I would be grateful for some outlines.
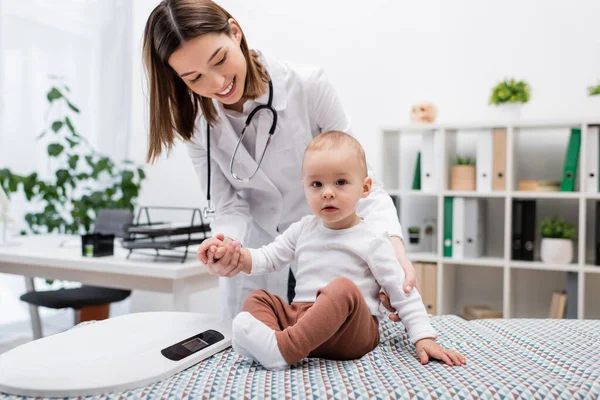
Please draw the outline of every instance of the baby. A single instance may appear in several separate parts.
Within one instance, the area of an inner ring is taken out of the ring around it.
[[[296,295],[292,304],[263,290],[253,291],[243,303],[242,310],[233,321],[232,347],[237,353],[256,360],[266,368],[274,370],[283,369],[309,356],[337,360],[347,360],[360,358],[375,348],[379,342],[378,320],[383,316],[379,310],[379,294],[381,287],[385,290],[404,325],[422,363],[426,364],[430,356],[451,365],[465,364],[464,356],[443,348],[435,342],[437,334],[431,325],[420,295],[415,288],[408,296],[403,290],[404,273],[398,262],[388,233],[355,214],[358,202],[369,195],[372,181],[368,176],[364,150],[358,141],[350,135],[335,130],[321,134],[312,140],[305,151],[302,170],[302,181],[307,201],[314,215],[310,215],[293,224],[270,244],[259,249],[241,249],[238,263],[245,274],[262,274],[275,271],[295,261]],[[221,234],[209,239],[215,244],[208,247],[217,257],[225,252]]]

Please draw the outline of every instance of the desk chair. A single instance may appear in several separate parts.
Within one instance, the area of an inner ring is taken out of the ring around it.
[[[34,340],[43,337],[38,307],[44,307],[56,309],[70,308],[74,310],[74,324],[81,322],[81,308],[105,306],[125,299],[130,296],[132,290],[126,290],[83,285],[77,288],[62,289],[46,291],[35,291],[32,277],[26,277],[27,292],[19,298],[29,304]],[[102,210],[98,213],[92,233],[113,234],[117,237],[125,237],[124,227],[133,222],[134,216],[132,212],[125,210]],[[109,315],[102,315],[92,319],[105,319]]]

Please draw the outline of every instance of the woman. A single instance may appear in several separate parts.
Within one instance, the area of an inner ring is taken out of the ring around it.
[[[211,224],[212,231],[225,233],[227,244],[235,240],[254,249],[268,243],[288,226],[311,212],[305,200],[300,177],[302,156],[308,142],[322,131],[335,130],[350,132],[350,122],[333,87],[320,68],[284,64],[249,49],[241,27],[226,10],[210,0],[165,0],[154,9],[147,22],[144,35],[144,59],[149,81],[150,113],[150,133],[148,161],[152,163],[161,153],[163,148],[170,149],[176,138],[184,139],[193,164],[210,201],[211,193],[215,198],[215,214]],[[232,244],[217,260],[211,252],[205,261],[211,273],[219,275],[225,317],[232,318],[237,314],[245,297],[254,289],[265,289],[291,301],[293,290],[288,294],[288,278],[293,283],[288,269],[275,274],[253,277],[240,274],[232,278],[238,271],[234,269],[241,250]],[[396,210],[390,197],[375,183],[371,195],[360,203],[358,211],[361,216],[377,222],[390,233],[397,256],[406,276],[405,291],[409,293],[416,284],[414,268],[406,256]],[[263,107],[253,116],[244,132],[248,116],[259,106]],[[381,296],[388,309],[392,310],[386,295]],[[202,244],[199,253],[206,252]]]

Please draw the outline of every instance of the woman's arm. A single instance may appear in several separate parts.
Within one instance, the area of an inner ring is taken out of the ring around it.
[[[198,250],[198,254],[208,254],[208,263],[200,258],[208,267],[211,274],[222,276],[231,276],[240,271],[238,260],[240,255],[239,246],[229,246],[234,238],[242,243],[246,236],[247,228],[251,218],[249,214],[249,207],[246,201],[240,197],[219,167],[213,162],[211,166],[211,193],[214,198],[215,216],[211,222],[211,231],[223,233],[223,244],[227,246],[227,251],[219,257],[215,257],[215,253],[208,251],[209,241],[202,242]],[[186,143],[188,153],[202,186],[202,191],[206,195],[208,157],[205,147],[197,142],[205,143],[205,130],[201,128],[196,130],[196,137]]]

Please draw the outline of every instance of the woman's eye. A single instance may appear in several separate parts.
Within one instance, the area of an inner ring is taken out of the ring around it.
[[[227,54],[225,54],[221,60],[217,63],[216,62],[215,66],[219,66],[223,64],[226,60],[227,58]]]
[[[347,180],[343,179],[340,179],[336,181],[336,183],[338,186],[342,186],[346,184],[347,184]]]
[[[191,79],[191,83],[195,83],[200,79],[202,75],[200,73],[197,77],[192,80]]]
[[[321,182],[316,181],[312,183],[311,186],[317,188],[318,188],[322,186]]]

